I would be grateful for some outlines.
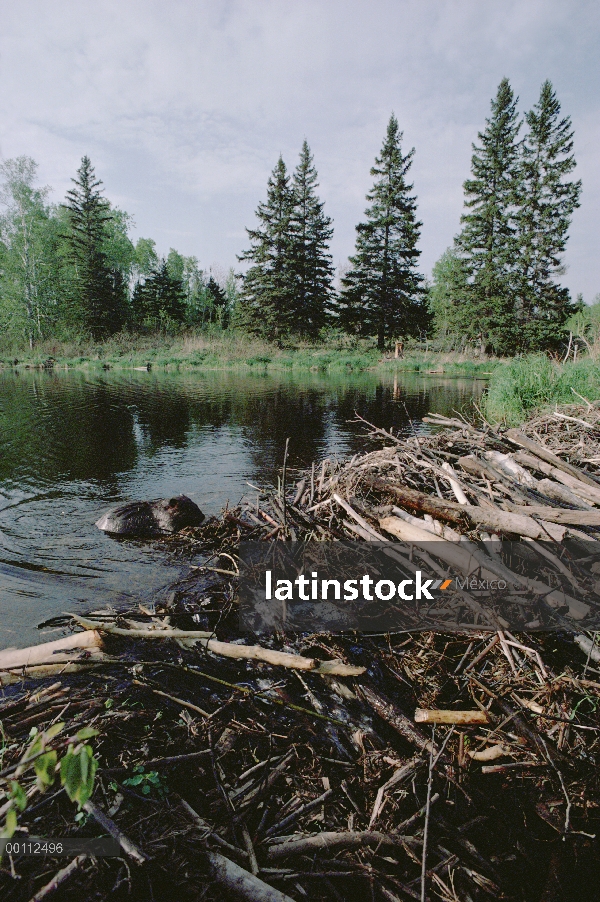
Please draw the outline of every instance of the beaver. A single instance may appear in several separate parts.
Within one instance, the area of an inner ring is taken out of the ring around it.
[[[137,537],[154,537],[176,532],[188,526],[198,526],[204,521],[205,516],[197,505],[184,494],[168,499],[160,499],[152,501],[135,501],[118,506],[100,517],[94,524],[101,530],[114,535]]]

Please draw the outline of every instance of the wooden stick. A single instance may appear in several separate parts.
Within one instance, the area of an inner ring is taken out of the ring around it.
[[[30,902],[41,902],[53,894],[66,882],[73,876],[86,860],[87,855],[80,855],[75,858],[64,868],[58,871],[49,883],[42,887],[30,900]]]
[[[92,629],[84,633],[77,633],[46,643],[36,645],[21,649],[7,649],[0,652],[0,670],[6,670],[50,663],[54,664],[72,661],[78,656],[70,652],[76,649],[78,653],[85,649],[89,650],[101,648],[102,640],[100,633]]]
[[[215,852],[207,852],[211,877],[222,887],[247,902],[295,902],[289,896],[267,884],[257,876],[242,868],[223,855]]]
[[[119,844],[123,850],[136,864],[141,865],[148,861],[148,856],[137,847],[102,810],[97,807],[93,801],[89,800],[83,804],[84,810],[88,812]]]
[[[458,710],[426,709],[416,708],[414,719],[416,723],[469,725],[467,724],[488,724],[490,721],[485,712],[478,710]]]
[[[538,459],[525,451],[521,451],[516,455],[516,459],[520,462],[543,473],[543,474],[556,480],[566,486],[584,499],[596,505],[600,504],[600,486],[595,483],[591,485],[587,482],[570,474],[565,472],[556,466]]]
[[[130,630],[119,628],[107,623],[88,620],[77,615],[70,614],[76,621],[87,629],[93,628],[125,637],[152,639],[192,639],[212,652],[223,656],[240,660],[259,660],[274,665],[300,670],[311,670],[317,673],[340,676],[358,676],[365,672],[366,668],[348,665],[338,661],[322,661],[290,653],[281,652],[256,645],[252,646],[243,646],[207,638],[211,633],[173,629],[149,630],[138,629]]]
[[[378,715],[398,732],[408,742],[422,751],[429,751],[431,746],[429,739],[393,704],[368,687],[363,686],[359,688],[359,695],[371,705]],[[433,751],[437,754],[437,749]]]
[[[369,847],[403,848],[403,843],[414,838],[381,833],[377,831],[345,832],[335,832],[327,831],[309,836],[289,839],[273,845],[268,849],[267,858],[271,861],[280,859],[289,855],[308,854],[312,855],[318,852]]]

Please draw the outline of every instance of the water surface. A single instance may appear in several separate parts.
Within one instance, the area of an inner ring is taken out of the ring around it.
[[[100,532],[93,523],[105,509],[123,501],[188,494],[206,514],[217,514],[228,501],[231,506],[251,491],[246,483],[276,483],[286,439],[290,436],[290,466],[303,467],[324,456],[346,456],[368,448],[363,429],[353,422],[355,411],[372,423],[404,433],[425,428],[420,419],[430,411],[449,415],[468,408],[472,398],[480,395],[483,382],[439,377],[305,374],[300,376],[215,372],[183,374],[54,372],[23,371],[0,374],[0,647],[28,644],[51,637],[36,630],[39,623],[65,610],[83,612],[111,604],[146,602],[178,576],[183,566],[152,543],[117,541]]]

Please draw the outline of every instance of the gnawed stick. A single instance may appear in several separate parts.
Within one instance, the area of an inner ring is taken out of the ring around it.
[[[271,886],[258,877],[233,862],[225,856],[215,852],[208,852],[207,857],[211,876],[218,884],[246,902],[295,902],[292,898]]]
[[[430,751],[431,742],[414,724],[411,720],[407,717],[393,704],[368,687],[364,686],[358,690],[360,696],[375,710],[378,715],[398,732],[408,742],[422,751]],[[437,748],[433,751],[437,755]]]
[[[289,855],[296,855],[313,854],[320,851],[328,851],[369,847],[374,848],[382,847],[387,848],[403,848],[403,842],[419,841],[412,837],[387,834],[376,831],[367,831],[356,832],[350,831],[336,832],[328,831],[309,836],[287,839],[270,846],[267,855],[268,861],[278,860]]]
[[[491,721],[484,711],[476,710],[457,710],[427,709],[417,708],[414,717],[415,723],[468,725],[473,724],[487,724]]]
[[[212,633],[171,629],[143,630],[129,630],[116,627],[112,624],[86,619],[74,614],[70,614],[84,629],[97,629],[108,633],[125,637],[151,639],[188,639],[203,646],[215,654],[240,660],[257,660],[291,669],[304,670],[336,676],[357,676],[363,674],[366,668],[362,666],[347,665],[337,660],[325,661],[285,652],[268,649],[258,645],[250,646],[239,645],[208,638]]]
[[[86,860],[87,855],[79,855],[70,862],[67,866],[56,873],[54,877],[31,898],[29,902],[41,902],[53,894],[65,883],[73,876]]]
[[[119,844],[122,849],[136,864],[141,865],[149,860],[147,855],[137,847],[102,810],[98,808],[93,801],[89,800],[83,804],[84,810],[88,812]]]
[[[266,833],[266,837],[276,836],[281,831],[295,823],[298,819],[321,805],[333,794],[333,790],[329,787],[325,792],[315,799],[309,801],[302,805],[278,823],[269,828]]]

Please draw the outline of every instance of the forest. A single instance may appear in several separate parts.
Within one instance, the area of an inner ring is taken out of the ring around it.
[[[381,148],[370,171],[373,181],[362,220],[357,224],[355,249],[343,271],[336,273],[329,250],[334,226],[318,193],[318,175],[309,145],[305,140],[293,173],[280,156],[268,181],[266,197],[256,208],[256,225],[247,229],[248,245],[227,272],[206,273],[195,256],[186,257],[173,248],[163,257],[151,237],[132,241],[133,216],[110,203],[89,157],[84,156],[65,198],[58,204],[50,202],[50,188],[37,186],[37,163],[26,155],[0,163],[0,325],[3,348],[30,348],[48,339],[101,341],[115,335],[147,336],[232,330],[285,347],[298,340],[326,344],[336,335],[372,342],[382,352],[397,342],[415,339],[447,352],[471,350],[480,355],[512,356],[532,352],[563,354],[572,331],[593,342],[598,324],[597,305],[587,306],[559,282],[571,219],[581,200],[581,182],[575,179],[574,132],[550,82],[545,80],[534,108],[520,116],[517,99],[507,78],[501,81],[484,126],[472,148],[471,173],[464,183],[464,210],[457,235],[434,266],[430,281],[419,270],[421,223],[410,173],[416,149],[405,150],[398,121],[392,113]]]

